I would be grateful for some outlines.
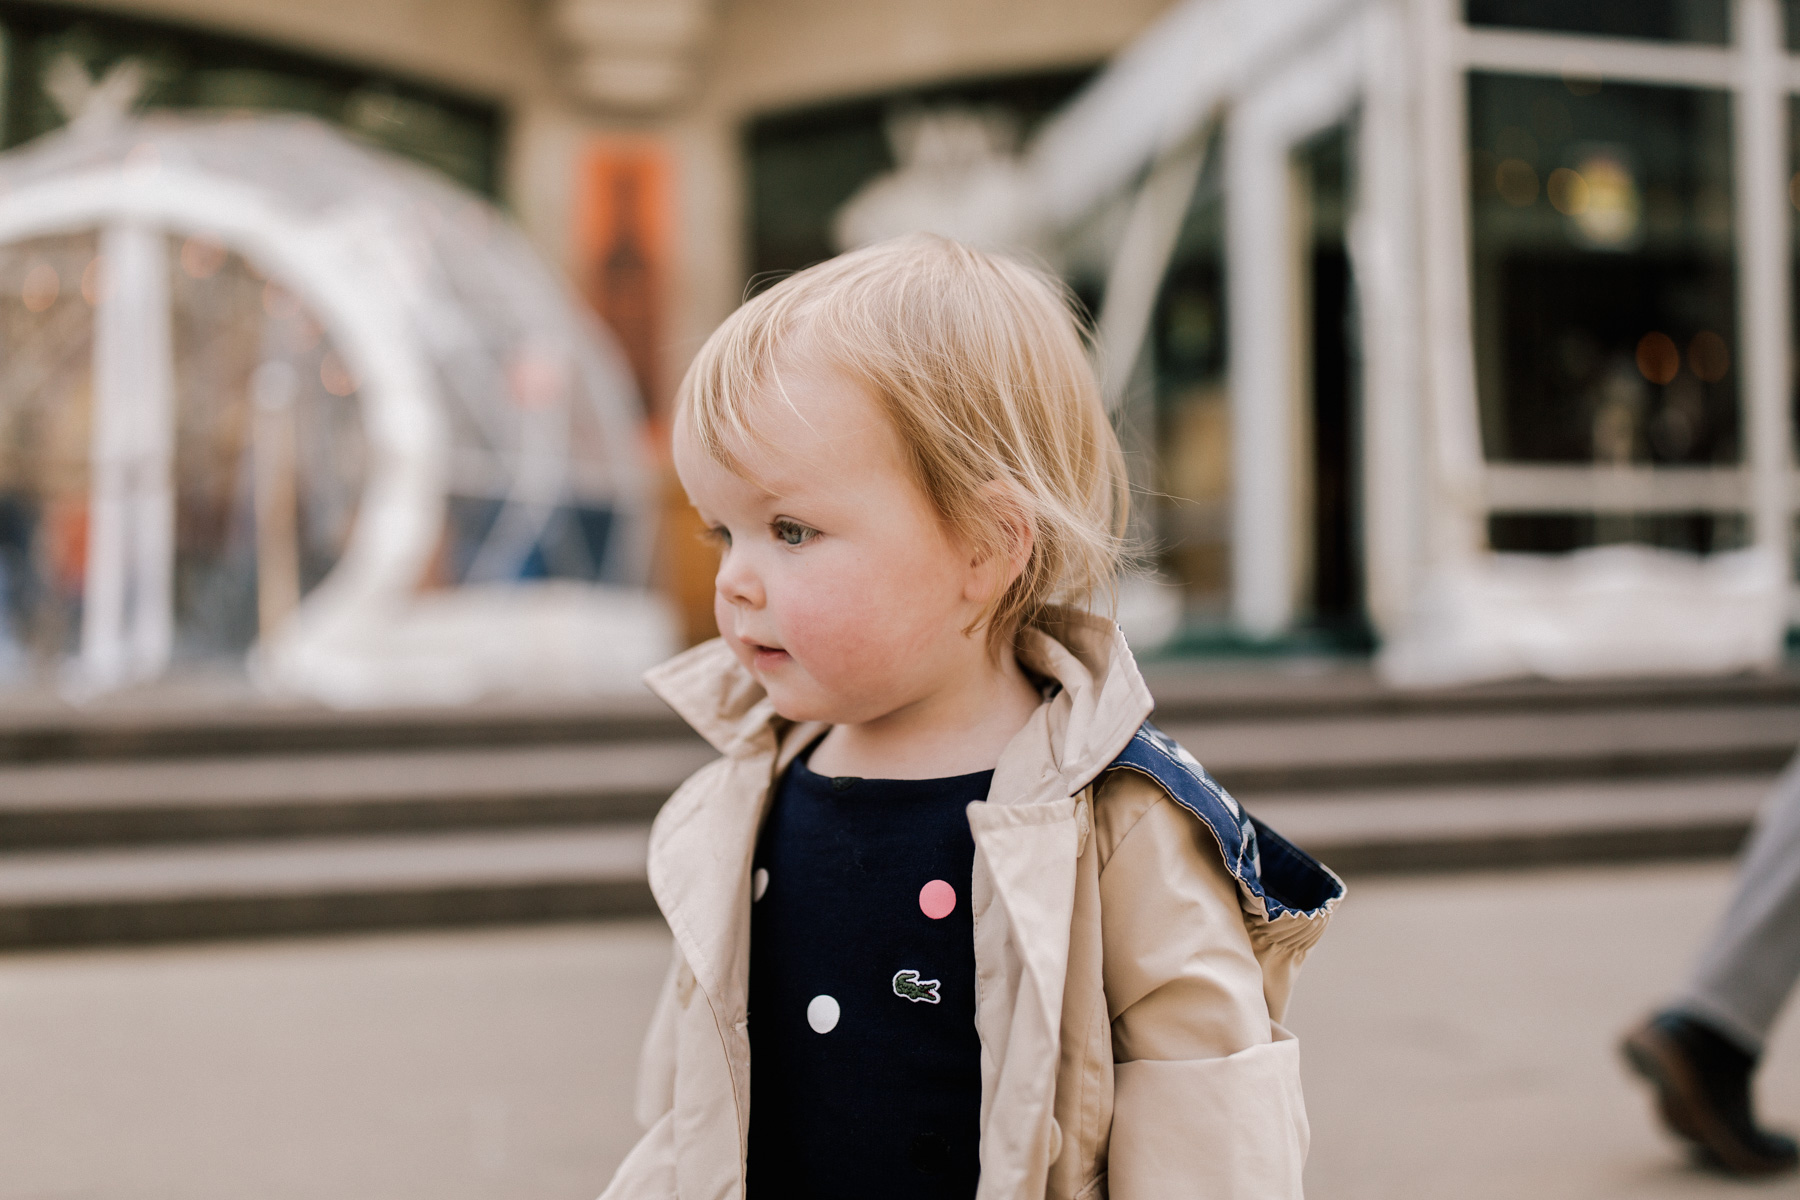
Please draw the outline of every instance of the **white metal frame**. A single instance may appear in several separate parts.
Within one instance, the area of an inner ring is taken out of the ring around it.
[[[1303,494],[1309,480],[1301,449],[1300,379],[1295,344],[1296,281],[1292,270],[1294,207],[1289,165],[1295,145],[1345,118],[1358,101],[1364,82],[1362,25],[1348,20],[1238,100],[1225,141],[1226,253],[1228,262],[1241,265],[1227,272],[1231,377],[1233,619],[1239,627],[1256,636],[1275,636],[1292,626],[1297,612],[1305,539]]]
[[[1480,523],[1489,512],[1612,511],[1738,511],[1750,514],[1755,545],[1791,564],[1790,529],[1797,489],[1791,445],[1790,216],[1786,208],[1788,96],[1800,91],[1800,57],[1785,52],[1778,0],[1733,0],[1731,46],[1671,45],[1602,37],[1472,28],[1460,21],[1458,0],[1415,0],[1426,94],[1420,113],[1426,157],[1421,184],[1432,342],[1438,479],[1452,519],[1432,549],[1438,558],[1470,556],[1484,544]],[[1480,455],[1469,307],[1471,280],[1467,179],[1466,77],[1471,70],[1534,75],[1575,72],[1631,82],[1725,90],[1733,95],[1736,244],[1746,463],[1738,468],[1487,464]]]
[[[1450,583],[1491,584],[1485,522],[1491,512],[1748,512],[1760,552],[1792,569],[1789,528],[1800,483],[1791,448],[1790,215],[1786,208],[1788,96],[1800,93],[1800,57],[1784,51],[1777,0],[1733,0],[1731,45],[1709,46],[1467,26],[1458,0],[1193,0],[1178,6],[1036,140],[1025,164],[1052,222],[1067,222],[1159,159],[1140,195],[1119,276],[1136,286],[1108,288],[1109,394],[1118,396],[1140,341],[1154,289],[1143,280],[1171,243],[1173,198],[1191,186],[1192,164],[1173,151],[1223,113],[1233,433],[1232,612],[1238,627],[1257,636],[1283,633],[1297,616],[1304,486],[1295,333],[1288,156],[1294,145],[1362,104],[1357,140],[1357,196],[1347,236],[1363,329],[1362,489],[1365,584],[1370,616],[1386,641],[1407,635]],[[1618,81],[1718,89],[1732,94],[1745,462],[1735,467],[1488,464],[1481,445],[1472,313],[1467,81],[1471,70],[1533,75],[1590,74]]]
[[[1417,98],[1408,25],[1401,4],[1370,4],[1362,15],[1363,67],[1363,112],[1357,130],[1356,198],[1346,237],[1360,316],[1363,364],[1361,461],[1365,598],[1375,628],[1390,635],[1404,623],[1419,577],[1428,511],[1421,401],[1422,369],[1417,342],[1423,319],[1417,232],[1417,146],[1411,131]]]

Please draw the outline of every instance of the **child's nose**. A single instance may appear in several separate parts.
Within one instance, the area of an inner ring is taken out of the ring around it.
[[[764,593],[758,577],[745,560],[745,556],[728,550],[722,559],[715,581],[717,594],[727,603],[752,607],[761,607],[764,600]]]

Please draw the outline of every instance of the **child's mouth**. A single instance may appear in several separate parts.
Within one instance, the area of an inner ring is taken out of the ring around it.
[[[781,665],[790,659],[788,653],[782,649],[749,642],[749,647],[752,651],[754,664],[758,669],[768,669]]]

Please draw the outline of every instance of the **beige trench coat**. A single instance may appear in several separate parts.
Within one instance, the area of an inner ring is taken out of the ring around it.
[[[1280,1024],[1299,962],[1321,933],[1336,898],[1307,914],[1268,915],[1268,906],[1226,868],[1218,839],[1152,779],[1126,770],[1099,777],[1147,719],[1153,702],[1115,625],[1084,614],[1058,612],[1019,639],[1020,662],[1062,686],[1003,751],[987,802],[968,807],[976,854],[972,886],[982,1084],[979,1199],[1299,1198],[1309,1132],[1301,1092],[1297,1042]],[[637,1113],[648,1130],[618,1171],[602,1200],[742,1200],[751,1090],[747,1010],[752,854],[774,779],[826,727],[785,723],[722,641],[685,652],[647,675],[649,685],[722,753],[677,790],[656,819],[650,846],[649,881],[675,939],[674,959],[643,1051]]]

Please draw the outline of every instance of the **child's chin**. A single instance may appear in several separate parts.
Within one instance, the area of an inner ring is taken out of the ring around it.
[[[815,697],[806,696],[792,689],[777,684],[773,686],[765,685],[769,697],[777,714],[784,719],[796,723],[816,721],[836,723],[831,707]]]

